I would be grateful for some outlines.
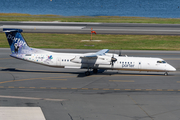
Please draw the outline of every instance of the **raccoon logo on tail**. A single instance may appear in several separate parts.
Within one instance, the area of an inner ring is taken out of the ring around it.
[[[27,44],[22,35],[21,36],[21,32],[24,30],[19,29],[15,29],[5,28],[4,27],[3,32],[5,32],[9,45],[11,49],[12,54],[23,54],[25,50],[26,51],[30,49],[30,48]]]

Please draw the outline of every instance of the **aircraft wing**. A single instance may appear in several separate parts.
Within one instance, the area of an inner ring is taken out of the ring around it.
[[[94,64],[109,65],[110,64],[110,60],[104,59],[105,55],[104,57],[105,53],[106,53],[110,50],[107,49],[102,49],[104,50],[101,50],[95,53],[91,53],[83,54],[80,56],[75,56],[75,58],[71,59],[72,62],[84,64]],[[99,56],[102,56],[100,59]]]
[[[90,57],[88,58],[93,57],[102,56],[106,54],[104,53],[106,53],[110,50],[108,49],[105,49],[101,50],[95,53],[89,54],[84,54],[83,58],[84,57],[88,57],[86,58]]]

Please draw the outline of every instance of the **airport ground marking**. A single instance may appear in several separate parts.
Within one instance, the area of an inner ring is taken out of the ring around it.
[[[103,88],[102,90],[109,91],[111,89],[107,88]]]
[[[172,89],[167,89],[167,91],[175,91]]]
[[[34,87],[28,87],[34,89],[36,88]]]
[[[66,88],[59,88],[62,89],[68,89]]]
[[[14,86],[8,86],[8,88],[14,88]]]
[[[122,90],[120,89],[113,89],[116,91]]]
[[[111,82],[134,82],[134,80],[108,80]]]
[[[77,89],[79,88],[77,88],[70,88],[74,90]]]
[[[131,91],[131,89],[123,89],[127,91]]]
[[[50,79],[51,80],[55,80],[66,81],[68,79],[56,79],[61,77],[45,77],[43,78],[33,78],[25,79],[13,80],[0,82],[0,84],[8,83],[13,82],[25,81],[30,80],[46,80]]]
[[[25,87],[18,87],[21,88],[27,88]]]
[[[46,89],[46,87],[40,87],[40,89]]]
[[[142,92],[150,91],[155,92],[180,92],[180,89],[122,89],[114,88],[116,89],[110,88],[74,88],[58,87],[24,87],[8,86],[0,86],[0,89],[8,88],[11,89],[45,89],[60,90],[96,90],[111,91],[123,91],[121,92],[126,91]]]
[[[58,89],[55,87],[50,87],[50,89]]]
[[[44,78],[41,80],[57,80],[66,81],[68,79],[64,79],[52,78]]]
[[[13,99],[11,98],[16,99],[24,99],[37,100],[41,100],[54,101],[65,101],[67,99],[55,99],[45,98],[41,98],[29,97],[15,96],[10,96],[0,95],[0,98],[9,98]]]
[[[157,91],[162,91],[162,89],[157,89]]]
[[[152,91],[152,89],[146,89],[146,91]]]
[[[141,75],[135,74],[120,74],[120,73],[116,75],[111,75],[114,76],[143,76],[141,77],[146,76],[165,76],[163,75],[158,75],[160,74],[157,75],[153,75],[149,74],[151,75],[145,74],[147,75],[139,74]]]
[[[80,88],[83,90],[88,90],[90,88]]]

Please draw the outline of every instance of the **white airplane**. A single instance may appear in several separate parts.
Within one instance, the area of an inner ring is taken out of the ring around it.
[[[140,71],[148,71],[161,72],[165,72],[164,75],[168,75],[168,72],[172,72],[177,70],[172,66],[160,58],[139,57],[133,57],[123,56],[116,54],[112,54],[108,53],[109,49],[104,49],[99,51],[95,53],[77,54],[71,53],[56,53],[48,51],[32,48],[29,47],[21,34],[23,30],[19,29],[13,29],[5,28],[4,27],[3,32],[5,32],[7,39],[9,43],[12,54],[9,56],[16,58],[36,63],[44,65],[53,67],[66,68],[72,68],[87,69],[87,70],[84,75],[90,75],[90,70],[92,69],[94,73],[97,73],[99,69],[100,70],[119,70]]]

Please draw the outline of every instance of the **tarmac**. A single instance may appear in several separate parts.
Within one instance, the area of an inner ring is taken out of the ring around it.
[[[46,120],[56,120],[60,119],[65,120],[110,120],[108,119],[117,120],[123,119],[126,120],[167,120],[171,119],[176,120],[180,120],[180,80],[180,51],[145,51],[123,50],[120,52],[129,56],[150,57],[157,57],[162,58],[178,70],[175,72],[169,72],[169,76],[164,76],[163,73],[151,72],[115,71],[108,70],[103,73],[93,74],[89,76],[83,75],[86,70],[80,69],[72,69],[54,68],[28,62],[12,58],[9,56],[11,53],[9,48],[0,48],[0,107],[40,107]],[[51,49],[47,49],[54,52],[75,53],[82,53],[95,52],[99,50]],[[109,50],[110,53],[119,52],[119,51]]]

